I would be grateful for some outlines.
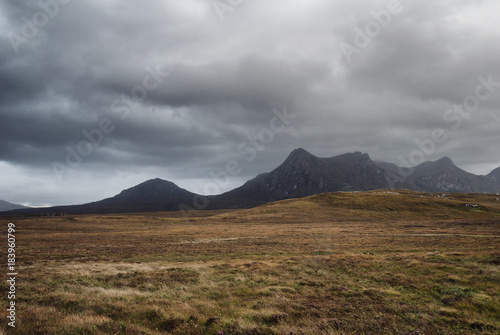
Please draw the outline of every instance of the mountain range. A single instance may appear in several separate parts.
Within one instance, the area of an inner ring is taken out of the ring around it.
[[[27,209],[28,207],[20,205],[10,203],[6,201],[0,200],[0,212],[3,211],[8,211],[18,209]]]
[[[457,167],[450,158],[445,157],[437,161],[423,163],[411,169],[403,169],[392,163],[372,161],[368,154],[359,152],[350,153],[328,158],[319,158],[303,149],[295,149],[282,164],[270,172],[261,174],[235,189],[219,195],[205,196],[195,194],[179,187],[172,182],[160,179],[152,179],[123,191],[116,196],[88,204],[31,209],[19,209],[2,214],[46,214],[51,213],[80,214],[121,213],[157,211],[171,211],[193,209],[226,209],[249,208],[273,201],[303,197],[320,193],[342,191],[365,191],[379,189],[405,189],[417,191],[441,193],[500,193],[500,167],[485,176],[472,174]]]

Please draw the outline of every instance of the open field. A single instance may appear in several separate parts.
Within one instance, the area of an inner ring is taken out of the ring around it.
[[[450,195],[443,197],[423,193],[400,191],[378,191],[361,193],[335,193],[279,202],[248,210],[191,213],[188,218],[178,213],[159,213],[46,217],[0,217],[5,238],[7,222],[15,222],[18,269],[16,303],[16,330],[6,329],[6,284],[3,280],[0,334],[172,334],[500,334],[500,202],[495,195]],[[6,257],[2,257],[2,269],[6,268]],[[481,204],[476,209],[464,204]],[[1,250],[6,254],[6,237]]]

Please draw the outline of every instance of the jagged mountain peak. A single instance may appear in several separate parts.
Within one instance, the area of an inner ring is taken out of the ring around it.
[[[434,165],[443,166],[456,166],[452,160],[452,159],[446,156],[445,156],[440,159],[434,162],[436,164]]]
[[[293,150],[290,154],[291,155],[304,154],[302,153],[311,154],[308,151],[302,148],[297,148]]]
[[[313,158],[317,158],[317,157],[313,155],[306,150],[302,148],[297,148],[292,151],[286,160],[286,161],[291,160],[295,160],[293,161],[300,160],[307,160]]]
[[[350,161],[354,163],[363,162],[372,162],[370,157],[367,153],[363,153],[358,151],[350,153],[347,153],[340,155],[328,158],[320,158],[312,154],[306,150],[302,148],[298,148],[293,150],[283,164],[284,165],[302,163],[317,163],[320,161],[328,160],[343,161]]]
[[[454,163],[450,158],[446,156],[438,160],[430,162],[425,162],[415,167],[414,171],[413,176],[424,175],[433,175],[442,173],[443,171],[456,172],[458,171],[465,172],[457,166]]]
[[[319,158],[313,155],[304,149],[299,148],[292,151],[285,161],[280,165],[280,168],[285,169],[291,169],[295,170],[300,169],[304,169],[317,164],[319,160]]]

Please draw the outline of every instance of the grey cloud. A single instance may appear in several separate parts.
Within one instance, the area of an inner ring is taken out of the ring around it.
[[[498,107],[500,102],[500,87],[454,130],[442,117],[446,110],[474,93],[479,77],[491,75],[500,82],[498,40],[500,30],[495,24],[495,1],[401,1],[403,11],[348,63],[339,46],[341,42],[353,43],[354,29],[373,19],[372,12],[387,8],[389,1],[340,2],[300,0],[285,2],[245,1],[220,20],[210,1],[201,0],[150,2],[91,0],[60,5],[58,13],[39,29],[37,36],[20,45],[18,54],[11,46],[8,33],[21,34],[25,18],[30,19],[41,9],[37,1],[3,2],[0,6],[0,101],[0,161],[2,168],[10,177],[1,179],[0,198],[8,201],[59,204],[97,200],[148,178],[163,177],[190,189],[209,180],[208,173],[222,169],[232,158],[242,163],[243,172],[232,180],[232,186],[275,167],[296,147],[303,147],[320,156],[330,156],[356,150],[367,152],[374,158],[398,163],[398,155],[407,156],[417,148],[415,141],[428,138],[434,128],[445,128],[449,137],[428,159],[450,156],[457,164],[481,171],[500,164]],[[96,129],[104,118],[110,118],[114,128],[79,166],[69,170],[62,183],[58,182],[50,165],[55,161],[64,163],[68,146],[74,148],[86,138],[81,131]],[[274,139],[250,162],[244,161],[238,146],[270,125],[273,109],[284,107],[297,114],[292,128],[274,135]],[[148,67],[159,67],[170,74],[122,119],[112,110],[113,103],[142,84]],[[80,184],[82,192],[69,191]]]

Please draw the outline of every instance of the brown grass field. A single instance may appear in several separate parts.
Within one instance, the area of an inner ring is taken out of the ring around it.
[[[61,335],[94,334],[415,334],[500,334],[500,205],[499,196],[470,194],[440,196],[406,191],[374,191],[359,193],[334,193],[278,202],[247,210],[195,212],[186,217],[178,213],[155,213],[45,217],[0,217],[4,240],[1,244],[3,255],[7,255],[7,222],[16,224],[17,281],[16,286],[16,329],[7,326],[7,283],[2,279],[0,334],[57,334]],[[6,256],[2,256],[4,279],[7,273]],[[465,207],[466,203],[481,204],[479,208]]]

